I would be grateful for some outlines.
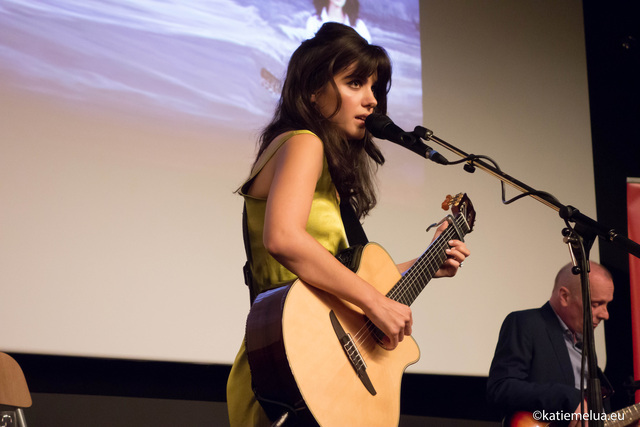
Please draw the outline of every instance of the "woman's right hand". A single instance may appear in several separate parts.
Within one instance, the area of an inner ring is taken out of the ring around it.
[[[384,348],[391,350],[395,349],[399,342],[403,341],[405,336],[411,335],[413,321],[410,307],[395,301],[381,294],[372,303],[365,311],[365,315],[385,334],[383,341]]]

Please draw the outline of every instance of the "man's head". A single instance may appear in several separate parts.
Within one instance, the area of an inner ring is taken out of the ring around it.
[[[572,264],[570,263],[561,268],[556,277],[552,294],[549,301],[554,310],[567,326],[575,333],[583,333],[583,309],[580,276],[572,274]],[[601,320],[609,319],[607,304],[613,300],[614,286],[610,272],[603,266],[595,262],[591,262],[589,278],[591,291],[592,324],[595,329]]]

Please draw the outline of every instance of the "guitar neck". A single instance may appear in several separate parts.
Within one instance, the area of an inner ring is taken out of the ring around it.
[[[604,422],[605,427],[621,427],[630,425],[636,421],[640,420],[640,403],[635,403],[637,404],[632,405],[608,415],[607,421]],[[614,414],[616,415],[615,419],[611,416]]]
[[[424,253],[419,257],[413,265],[387,294],[387,297],[407,305],[411,305],[433,277],[447,258],[446,249],[449,248],[448,242],[453,239],[462,240],[469,231],[469,227],[463,215],[457,215],[440,236],[434,240]]]

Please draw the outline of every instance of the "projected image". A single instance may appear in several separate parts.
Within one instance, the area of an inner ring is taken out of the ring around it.
[[[327,0],[165,0],[51,0],[4,0],[0,5],[0,71],[4,87],[37,93],[83,109],[90,105],[124,114],[136,114],[180,122],[185,116],[240,129],[249,122],[267,123],[279,95],[280,84],[288,58],[301,41],[312,36],[322,23],[333,18],[335,10],[331,9]],[[387,48],[394,65],[393,85],[389,100],[389,114],[404,119],[410,124],[421,123],[421,73],[418,13],[418,0],[403,0],[390,3],[382,0],[346,0],[342,9],[344,22],[352,26],[371,42]]]

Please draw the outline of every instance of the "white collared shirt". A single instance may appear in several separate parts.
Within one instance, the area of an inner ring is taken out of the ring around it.
[[[576,389],[580,390],[581,383],[580,379],[581,373],[582,351],[582,334],[576,333],[570,330],[560,317],[554,310],[554,312],[559,321],[563,331],[564,340],[568,351],[574,375],[574,385]],[[585,389],[588,371],[588,367],[585,363],[585,370],[584,374],[585,378]]]

